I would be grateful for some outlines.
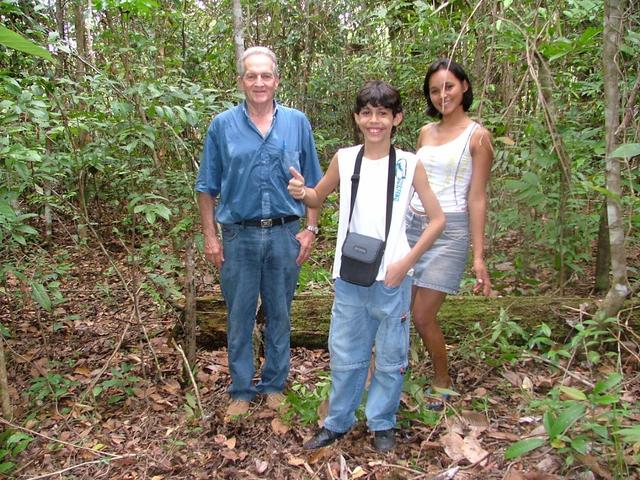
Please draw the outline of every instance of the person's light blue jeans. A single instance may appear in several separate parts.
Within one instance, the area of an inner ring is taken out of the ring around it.
[[[295,261],[301,247],[295,236],[299,230],[299,221],[293,221],[280,226],[265,228],[227,224],[221,226],[223,243],[224,262],[221,268],[221,288],[228,309],[227,328],[227,341],[229,365],[232,383],[228,390],[231,397],[236,400],[251,400],[258,393],[283,392],[289,370],[290,352],[290,309],[300,270]],[[254,364],[252,336],[255,320],[257,301],[260,294],[266,319],[264,342],[265,359],[258,384],[253,384]]]
[[[325,427],[336,432],[347,432],[356,420],[355,413],[364,391],[373,346],[375,345],[375,368],[369,389],[365,411],[368,428],[372,431],[386,430],[395,427],[405,369],[408,364],[411,282],[411,277],[406,277],[398,288],[387,288],[381,280],[368,287],[357,286],[337,278],[335,282],[335,293],[330,330],[329,343],[332,386],[329,402],[329,411],[324,423]]]

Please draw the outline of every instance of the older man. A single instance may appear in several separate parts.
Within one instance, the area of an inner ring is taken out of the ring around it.
[[[231,399],[225,416],[229,418],[247,413],[252,399],[259,393],[267,395],[267,404],[274,409],[280,405],[289,369],[290,347],[290,308],[297,282],[300,266],[309,256],[317,229],[318,210],[308,209],[306,227],[301,230],[300,219],[305,213],[303,203],[292,199],[287,190],[290,165],[301,171],[309,185],[313,185],[322,177],[309,121],[302,112],[278,104],[275,99],[279,78],[275,54],[266,47],[253,47],[246,50],[241,59],[241,69],[237,81],[245,96],[244,102],[217,115],[209,125],[196,186],[203,232],[205,258],[220,270],[221,288],[228,309],[227,332],[228,356],[232,383],[229,389]],[[266,318],[265,343],[265,359],[259,383],[253,384],[254,368],[252,337],[257,301],[260,295]],[[221,237],[220,241],[216,222],[220,225]]]

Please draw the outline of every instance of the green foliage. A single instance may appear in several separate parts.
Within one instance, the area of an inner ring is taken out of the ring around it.
[[[21,35],[3,26],[0,26],[0,44],[5,46],[31,55],[40,57],[50,61],[53,61],[51,54],[43,48],[35,44]]]
[[[44,376],[40,376],[32,379],[31,384],[26,392],[32,402],[39,405],[46,401],[56,401],[74,393],[75,387],[79,386],[79,382],[70,379],[58,373],[53,372],[49,372]]]
[[[8,474],[16,468],[16,464],[12,460],[16,458],[19,454],[26,450],[34,438],[24,432],[7,429],[0,433],[0,474]]]
[[[323,401],[328,401],[329,395],[331,388],[331,381],[328,373],[322,372],[319,375],[319,380],[315,382],[312,388],[300,383],[294,383],[287,393],[287,400],[289,407],[283,416],[284,420],[288,423],[296,422],[305,426],[315,424],[318,419],[318,408]]]
[[[105,394],[107,395],[107,403],[112,404],[118,403],[126,398],[133,395],[133,390],[140,380],[140,378],[130,373],[133,368],[131,364],[125,362],[116,367],[112,367],[110,371],[111,378],[103,381],[96,385],[92,391],[93,396],[97,398]]]
[[[403,390],[412,401],[412,407],[407,409],[401,409],[399,413],[399,421],[407,427],[413,422],[419,422],[430,426],[434,426],[438,424],[442,418],[442,413],[428,409],[424,393],[426,385],[428,385],[428,380],[424,377],[420,376],[416,376],[410,371],[405,375],[403,383]]]
[[[620,436],[625,443],[631,444],[638,443],[637,427],[620,428],[620,425],[631,422],[638,412],[637,408],[622,401],[620,393],[622,375],[615,373],[597,381],[589,393],[574,387],[560,386],[551,390],[544,400],[532,402],[531,407],[537,410],[542,410],[542,419],[546,436],[526,439],[513,443],[505,452],[505,459],[510,460],[526,454],[544,445],[548,445],[564,458],[569,466],[573,463],[575,455],[598,454],[606,458],[605,452],[611,449],[619,450],[620,446],[615,437]],[[616,470],[621,475],[625,475],[626,467],[617,465]]]

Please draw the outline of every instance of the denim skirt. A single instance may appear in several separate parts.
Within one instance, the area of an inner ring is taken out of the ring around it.
[[[458,292],[467,261],[469,246],[469,229],[468,212],[451,212],[445,213],[446,219],[445,229],[430,248],[422,256],[414,266],[413,285],[452,294]],[[406,233],[409,245],[413,247],[429,222],[427,215],[416,213],[409,207],[406,217]]]

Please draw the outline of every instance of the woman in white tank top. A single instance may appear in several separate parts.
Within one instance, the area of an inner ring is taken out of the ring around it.
[[[437,317],[438,312],[448,293],[457,293],[467,259],[470,236],[473,255],[473,270],[476,277],[474,292],[490,295],[491,283],[483,257],[485,220],[487,207],[487,188],[493,156],[490,132],[471,120],[466,113],[473,102],[471,83],[461,66],[447,59],[440,59],[430,66],[425,77],[423,89],[427,102],[429,115],[440,118],[438,122],[426,124],[420,131],[417,147],[417,155],[425,167],[431,187],[436,194],[447,219],[445,231],[414,267],[412,310],[414,323],[432,359],[433,369],[432,388],[427,390],[429,409],[441,410],[451,388],[445,342]],[[429,221],[415,198],[407,214],[407,237],[411,246]]]

